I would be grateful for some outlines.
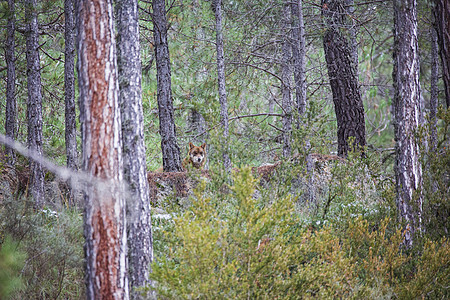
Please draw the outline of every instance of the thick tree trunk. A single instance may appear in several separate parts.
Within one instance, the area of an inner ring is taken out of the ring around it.
[[[117,29],[118,69],[120,90],[119,97],[122,127],[124,178],[128,185],[130,195],[126,204],[128,225],[128,260],[130,289],[132,299],[141,299],[140,295],[135,289],[150,284],[149,275],[151,263],[153,259],[153,251],[149,191],[147,178],[144,136],[144,121],[142,103],[141,80],[141,67],[139,33],[138,12],[138,0],[116,0]]]
[[[416,141],[415,134],[420,122],[420,100],[418,35],[417,20],[417,4],[415,0],[394,0],[394,64],[393,77],[395,92],[393,107],[396,148],[395,172],[397,197],[396,199],[399,215],[405,225],[404,232],[404,245],[411,248],[416,234],[420,232],[422,222],[421,218],[423,197],[420,191],[422,184],[422,171],[419,146]]]
[[[292,71],[290,67],[291,53],[291,47],[290,40],[288,35],[289,31],[288,29],[290,24],[290,16],[289,1],[285,1],[283,8],[283,18],[282,22],[283,32],[282,55],[281,62],[282,60],[281,71],[281,80],[282,108],[284,113],[282,118],[283,128],[283,156],[288,158],[291,154],[291,142],[292,120],[292,110],[291,87],[291,83]]]
[[[7,67],[7,76],[6,99],[6,103],[5,132],[6,136],[14,140],[16,136],[16,108],[15,85],[16,76],[15,71],[15,0],[8,0],[8,9],[7,38],[5,48],[5,56]],[[5,153],[9,164],[14,165],[16,159],[15,152],[9,147],[5,146]]]
[[[447,109],[450,107],[450,1],[446,0],[435,0],[435,6],[434,10],[435,18],[435,26],[438,37],[439,49],[439,53],[441,58],[442,66],[442,70],[445,93]]]
[[[65,18],[65,85],[64,89],[65,93],[65,135],[66,157],[66,163],[68,168],[72,170],[78,170],[78,157],[76,135],[76,117],[75,94],[75,76],[74,72],[75,52],[75,44],[74,4],[73,0],[65,0],[64,8]],[[71,186],[69,185],[70,192],[69,195],[69,202],[74,205],[75,197],[74,192]]]
[[[27,114],[28,126],[28,138],[27,142],[29,148],[34,150],[41,155],[43,138],[42,133],[42,105],[41,82],[40,68],[39,45],[38,23],[36,10],[37,6],[37,0],[27,0],[25,3],[25,18],[27,21],[26,35],[27,55],[27,68],[28,80],[27,84],[28,88]],[[44,203],[44,174],[42,166],[37,162],[30,160],[31,180],[29,187],[30,191],[35,203],[35,208],[41,208]]]
[[[157,73],[157,99],[158,103],[161,141],[162,154],[163,158],[163,168],[165,172],[176,172],[182,170],[180,151],[176,138],[176,134],[171,86],[170,58],[167,37],[167,23],[165,5],[165,0],[152,0],[153,12],[153,16],[155,49]]]
[[[216,40],[217,61],[218,83],[219,100],[221,109],[220,113],[221,119],[221,123],[223,131],[223,138],[222,142],[223,150],[223,161],[225,170],[229,170],[231,167],[231,161],[229,155],[229,144],[228,140],[229,134],[229,129],[228,106],[226,90],[225,79],[225,73],[224,50],[223,44],[222,23],[222,10],[221,8],[222,4],[222,0],[213,0],[213,7],[215,16]]]
[[[128,299],[128,285],[126,259],[126,215],[124,199],[123,183],[121,129],[121,123],[118,99],[118,83],[116,61],[116,51],[112,4],[110,0],[81,0],[77,3],[78,29],[77,45],[78,53],[78,73],[80,97],[80,118],[82,126],[83,169],[95,179],[93,184],[86,188],[85,200],[84,232],[85,240],[87,299]]]
[[[297,0],[291,3],[292,23],[292,52],[294,67],[294,75],[296,94],[296,101],[297,111],[300,116],[306,112],[306,91],[307,93],[306,84],[305,59],[306,53],[306,49],[305,30],[303,16],[302,4],[303,0]]]
[[[357,66],[353,63],[353,59],[348,39],[345,35],[344,30],[346,22],[346,13],[343,0],[322,0],[322,14],[325,19],[327,27],[323,40],[325,55],[336,114],[338,131],[338,155],[342,157],[347,156],[348,151],[351,150],[348,142],[350,138],[354,138],[353,150],[362,150],[366,144],[364,110],[357,75]]]

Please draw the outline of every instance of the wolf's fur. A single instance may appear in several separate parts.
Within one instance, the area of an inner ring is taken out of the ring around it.
[[[185,170],[186,170],[193,167],[197,169],[203,169],[204,166],[206,161],[206,143],[204,143],[200,146],[195,146],[194,144],[190,143],[189,144],[189,149],[188,156],[183,160],[182,165]]]

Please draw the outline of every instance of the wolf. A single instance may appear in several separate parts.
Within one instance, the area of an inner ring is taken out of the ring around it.
[[[206,160],[206,143],[204,143],[200,146],[195,146],[191,141],[189,144],[189,149],[188,156],[183,160],[182,165],[185,170],[189,170],[188,169],[193,167],[197,169],[202,170],[205,164]]]

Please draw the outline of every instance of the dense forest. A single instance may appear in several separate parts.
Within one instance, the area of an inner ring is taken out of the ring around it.
[[[0,2],[0,124],[0,214],[0,299],[310,299],[417,299],[450,299],[450,129],[450,3],[446,0],[114,0],[5,0]]]

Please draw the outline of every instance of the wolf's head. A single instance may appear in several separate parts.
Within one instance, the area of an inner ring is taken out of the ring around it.
[[[194,166],[194,167],[199,168],[204,165],[204,164],[206,157],[206,143],[204,143],[200,146],[195,146],[194,144],[190,143],[189,144],[189,148],[190,146],[189,152],[189,156],[191,161]]]

